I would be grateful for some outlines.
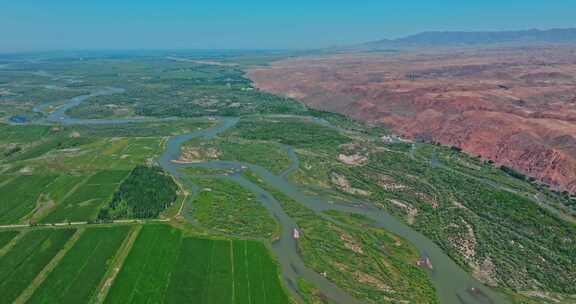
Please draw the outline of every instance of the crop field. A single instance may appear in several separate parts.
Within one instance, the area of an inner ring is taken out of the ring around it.
[[[280,283],[278,273],[278,267],[271,259],[266,249],[261,243],[253,241],[221,241],[186,238],[182,241],[180,256],[170,284],[168,288],[166,303],[180,303],[184,302],[205,303],[290,303],[288,298]]]
[[[86,180],[86,176],[79,175],[65,174],[65,173],[60,175],[49,185],[49,189],[44,192],[46,198],[51,200],[56,204],[62,202],[71,191],[78,185],[82,182]]]
[[[48,275],[46,279],[34,292],[28,303],[87,303],[96,296],[99,290],[100,283],[112,259],[129,232],[130,226],[119,226],[111,228],[93,228],[87,229],[70,249],[58,264]]]
[[[181,232],[167,225],[145,225],[138,236],[124,264],[106,298],[106,303],[117,303],[121,304],[138,303],[160,303],[163,301],[169,281],[179,255],[181,238]]]
[[[0,224],[11,224],[21,222],[41,222],[45,223],[69,221],[82,221],[94,219],[102,205],[109,200],[120,182],[135,167],[152,159],[160,153],[163,137],[108,137],[114,128],[104,125],[95,128],[90,132],[81,127],[62,127],[52,130],[45,127],[0,125],[8,134],[0,139],[0,150],[13,151],[0,157],[0,203]],[[165,135],[195,130],[213,125],[213,122],[195,119],[187,119],[172,126],[167,123],[155,123],[150,126],[145,123],[131,124],[127,131],[129,135],[161,134]],[[83,136],[81,132],[86,132],[90,136]],[[160,130],[154,130],[154,126],[160,127]]]
[[[55,229],[51,230],[36,230],[28,232],[4,255],[0,257],[0,293],[2,296],[1,303],[10,303],[18,297],[22,291],[26,289],[38,274],[63,247],[66,242],[73,234],[76,231],[72,229]]]
[[[2,136],[0,139],[0,143],[4,144],[7,143],[28,143],[36,141],[41,139],[45,135],[49,132],[49,127],[43,126],[17,126],[5,124],[0,124],[0,133]]]
[[[0,157],[0,224],[13,224],[21,222],[41,222],[45,223],[69,221],[84,221],[94,219],[102,205],[109,200],[121,181],[137,166],[147,162],[157,156],[162,150],[161,143],[164,137],[112,137],[113,126],[104,125],[94,128],[91,133],[82,127],[65,127],[49,128],[30,125],[24,126],[0,125],[0,129],[7,132],[0,140],[0,152],[5,151]],[[161,134],[165,136],[174,132],[178,133],[214,125],[206,120],[188,119],[171,126],[167,123],[155,123],[150,126],[145,123],[134,123],[126,132],[131,135]],[[153,130],[156,125],[161,130]],[[81,132],[86,132],[89,136],[84,136]]]
[[[101,206],[111,199],[112,195],[122,181],[130,173],[127,171],[101,171],[91,176],[84,182],[70,195],[49,214],[41,222],[48,223],[70,221],[85,221],[95,219]]]
[[[22,149],[16,153],[11,154],[8,158],[9,161],[14,162],[29,160],[41,157],[49,153],[54,153],[54,151],[74,151],[84,145],[90,144],[93,140],[88,138],[71,138],[60,135],[53,136],[46,136],[46,138],[37,142],[22,146],[16,146]]]
[[[0,250],[5,246],[14,238],[18,235],[18,232],[16,231],[1,231],[0,234]]]
[[[61,134],[53,134],[33,144],[19,145],[13,142],[5,145],[5,149],[15,151],[4,158],[5,167],[4,171],[16,173],[24,168],[27,173],[37,171],[55,173],[68,172],[110,170],[130,170],[136,166],[160,154],[162,137],[82,137],[82,133],[72,130],[64,129]],[[81,136],[70,138],[68,136]],[[1,165],[2,157],[0,158]]]
[[[152,138],[124,138],[115,137],[111,138],[92,138],[93,142],[77,150],[69,150],[64,153],[53,153],[48,155],[42,159],[34,162],[38,165],[49,168],[58,165],[57,169],[63,169],[68,171],[75,170],[91,171],[98,170],[131,170],[134,166],[154,157],[161,151],[160,146],[161,139],[156,137]]]
[[[40,195],[47,186],[53,181],[56,176],[50,175],[31,175],[29,176],[24,175],[16,177],[9,182],[0,187],[0,224],[11,224],[16,223],[22,218],[34,210],[37,201]]]
[[[179,231],[164,225],[147,225],[142,230],[120,272],[116,278],[105,302],[110,303],[212,303],[216,304],[237,303],[289,303],[289,299],[281,285],[278,273],[278,267],[271,258],[267,250],[261,243],[253,241],[210,240],[181,236]]]
[[[198,221],[202,225],[208,229],[222,233],[228,236],[251,238],[274,239],[280,232],[280,226],[265,207],[258,201],[256,195],[246,190],[233,181],[222,179],[192,179],[193,183],[202,187],[197,196],[192,200],[191,205],[190,215]]]

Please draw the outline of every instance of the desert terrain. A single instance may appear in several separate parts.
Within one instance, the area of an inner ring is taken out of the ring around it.
[[[369,123],[389,126],[397,133],[408,138],[435,142],[458,147],[469,153],[515,169],[561,191],[576,192],[576,47],[564,46],[486,48],[366,53],[347,53],[286,59],[267,66],[251,70],[248,75],[259,89],[295,98],[314,108],[338,112]]]

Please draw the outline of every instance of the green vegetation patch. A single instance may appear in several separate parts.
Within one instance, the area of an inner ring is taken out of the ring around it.
[[[13,248],[0,258],[0,293],[2,296],[1,302],[5,303],[11,303],[26,289],[40,272],[64,246],[67,240],[74,234],[75,230],[71,229],[52,229],[48,230],[36,230],[28,232],[17,242]]]
[[[13,239],[17,236],[19,232],[15,231],[0,231],[0,250],[5,246]]]
[[[128,171],[101,171],[89,177],[59,204],[58,204],[54,210],[40,221],[46,223],[50,223],[70,221],[88,221],[96,219],[98,213],[103,204],[107,202],[111,199],[113,194],[119,186],[122,179],[128,175]]]
[[[319,273],[326,273],[329,279],[358,299],[364,300],[370,303],[395,303],[405,301],[416,303],[439,303],[434,287],[427,272],[415,265],[420,256],[419,252],[404,239],[382,229],[372,228],[368,225],[371,221],[367,217],[338,212],[327,211],[326,215],[333,216],[331,220],[312,211],[290,197],[264,183],[255,174],[247,174],[248,178],[273,195],[282,205],[287,214],[296,221],[302,233],[298,242],[299,250],[307,266]]]
[[[162,303],[166,294],[166,290],[180,251],[181,235],[180,231],[173,228],[167,225],[145,225],[138,236],[121,270],[118,274],[106,298],[106,303],[116,303],[120,304],[139,303]],[[192,253],[196,255],[200,253]]]
[[[241,186],[233,181],[224,179],[193,179],[193,183],[202,187],[197,195],[191,202],[192,206],[190,210],[192,216],[202,225],[210,229],[229,235],[238,237],[259,238],[273,239],[280,233],[280,226],[271,215],[268,210],[262,206],[255,194],[245,189]]]
[[[235,136],[224,136],[209,140],[200,138],[196,138],[186,143],[183,150],[183,159],[189,161],[195,162],[215,160],[216,159],[230,161],[239,161],[261,166],[277,174],[278,174],[290,166],[291,160],[287,152],[287,148],[280,143],[269,141],[259,141],[242,139]]]
[[[185,302],[215,304],[238,303],[280,303],[291,303],[288,296],[282,287],[278,273],[278,266],[272,259],[262,243],[254,241],[220,241],[203,239],[185,238],[182,242],[180,255],[168,289],[165,303],[181,303]]]
[[[287,154],[286,149],[280,144],[273,142],[250,141],[242,140],[237,140],[225,138],[218,145],[222,152],[220,159],[224,160],[239,161],[259,165],[266,168],[277,175],[290,166],[291,161]]]
[[[182,236],[179,231],[166,225],[145,225],[140,233],[112,286],[105,300],[106,303],[204,303],[208,304],[245,303],[290,303],[289,298],[281,284],[278,267],[263,244],[257,241],[215,240]]]
[[[89,303],[98,294],[100,283],[111,261],[130,230],[130,226],[118,226],[111,228],[90,228],[85,231],[80,238],[66,254],[54,269],[50,272],[45,280],[34,292],[28,303]]]
[[[48,133],[50,128],[46,126],[20,125],[14,125],[0,124],[0,134],[2,134],[0,139],[0,143],[29,143],[34,142],[40,140]]]
[[[32,159],[42,156],[48,153],[53,151],[70,149],[77,148],[83,145],[90,144],[93,140],[88,138],[81,138],[67,137],[60,135],[55,135],[33,144],[26,147],[20,152],[11,154],[8,160],[11,161],[18,161]]]
[[[68,74],[78,73],[83,76],[84,84],[121,87],[126,91],[115,95],[93,97],[77,107],[69,109],[67,113],[73,117],[86,118],[100,118],[134,116],[179,117],[192,117],[212,115],[234,116],[264,113],[305,113],[307,108],[295,100],[270,94],[253,88],[251,81],[244,76],[244,71],[233,65],[214,65],[172,60],[161,58],[141,58],[133,59],[119,58],[112,60],[95,59],[86,61],[84,66],[69,63],[59,66],[45,67],[58,70],[65,69]],[[91,68],[99,66],[100,70]]]
[[[155,218],[175,201],[177,197],[178,186],[171,177],[159,167],[141,165],[136,167],[122,183],[114,195],[108,206],[100,210],[97,218],[103,220],[122,218]]]
[[[21,219],[33,211],[41,194],[56,177],[53,175],[21,175],[16,177],[9,182],[0,187],[0,224],[12,224],[16,223]]]
[[[323,295],[319,289],[311,283],[302,278],[299,278],[297,284],[298,282],[298,288],[305,304],[331,304],[335,303]]]
[[[253,140],[258,140],[273,141],[299,148],[308,148],[313,147],[320,148],[337,147],[341,144],[351,141],[335,129],[305,120],[296,118],[286,119],[288,118],[278,118],[274,119],[270,118],[260,119],[255,118],[253,119],[243,119],[232,129],[225,133],[225,135],[238,137]]]
[[[535,290],[569,294],[575,294],[574,285],[570,283],[576,278],[576,273],[570,265],[575,265],[576,227],[538,205],[547,203],[549,207],[561,204],[555,197],[542,195],[545,199],[538,203],[534,198],[540,191],[528,182],[511,176],[505,172],[477,158],[468,156],[454,149],[430,144],[389,143],[367,136],[370,132],[354,131],[350,136],[363,144],[353,149],[333,143],[327,146],[309,146],[297,151],[300,161],[300,168],[289,177],[303,186],[314,185],[346,199],[368,201],[400,218],[438,244],[450,257],[483,282],[513,291]],[[360,164],[346,164],[339,159],[338,155],[327,151],[350,155],[357,153],[367,158]],[[525,263],[535,259],[540,263]]]
[[[147,121],[119,124],[107,124],[83,126],[73,126],[72,130],[77,132],[83,136],[92,137],[161,137],[188,133],[199,130],[208,128],[214,126],[214,122],[197,119],[178,119],[180,120],[160,121]]]
[[[33,172],[39,171],[44,172],[62,173],[63,172],[81,174],[85,175],[94,173],[98,171],[130,171],[140,164],[144,163],[157,156],[162,150],[161,146],[162,138],[158,137],[130,137],[126,138],[122,137],[85,137],[86,144],[65,149],[54,147],[44,153],[41,157],[29,159],[22,159],[22,161],[11,161],[11,165],[17,166],[17,170],[24,168]],[[70,130],[69,136],[78,136],[80,135]]]

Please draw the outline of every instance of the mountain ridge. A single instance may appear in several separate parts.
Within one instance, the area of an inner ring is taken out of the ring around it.
[[[546,30],[536,29],[509,31],[428,31],[393,39],[383,39],[360,44],[348,47],[352,49],[357,48],[392,48],[417,47],[467,46],[489,45],[500,44],[537,44],[541,43],[548,44],[567,44],[576,43],[576,28],[555,28]]]

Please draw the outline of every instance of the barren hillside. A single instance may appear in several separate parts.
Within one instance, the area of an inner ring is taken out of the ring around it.
[[[447,145],[458,146],[471,153],[517,169],[557,188],[576,192],[576,47],[535,48],[474,49],[442,51],[366,54],[344,54],[319,57],[304,57],[280,61],[268,67],[251,70],[249,75],[260,89],[301,99],[311,107],[339,112],[368,122],[388,125],[403,136],[437,141]]]

